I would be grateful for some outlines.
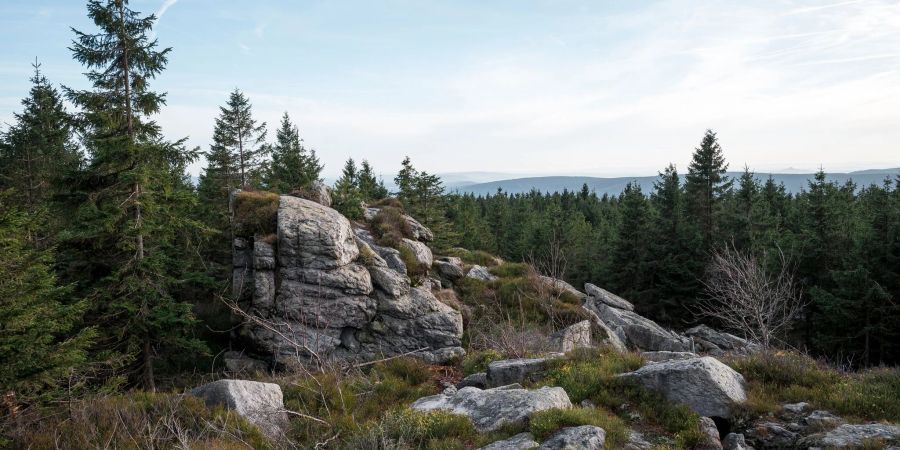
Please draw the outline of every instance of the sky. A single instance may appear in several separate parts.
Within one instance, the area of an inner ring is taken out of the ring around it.
[[[528,175],[649,175],[672,162],[684,171],[706,128],[715,130],[732,169],[749,168],[760,171],[794,169],[840,171],[900,166],[900,2],[893,0],[742,0],[584,1],[474,0],[470,1],[130,0],[131,8],[159,17],[155,30],[161,46],[173,48],[168,67],[151,86],[167,93],[167,104],[157,118],[167,137],[208,149],[218,108],[236,87],[247,93],[259,120],[268,122],[271,140],[282,114],[287,111],[299,127],[306,146],[316,149],[325,166],[325,176],[334,178],[347,158],[368,159],[378,171],[391,177],[407,154],[418,169],[436,173],[480,171]],[[26,94],[35,57],[52,83],[79,88],[87,87],[83,68],[71,59],[72,27],[87,32],[95,31],[80,0],[0,0],[0,124],[8,124]],[[189,171],[198,174],[205,163],[199,160]]]

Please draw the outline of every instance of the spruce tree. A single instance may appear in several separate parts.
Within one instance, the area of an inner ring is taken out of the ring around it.
[[[165,102],[164,94],[150,91],[149,82],[165,69],[170,48],[159,50],[151,32],[156,17],[143,15],[129,8],[127,0],[92,0],[87,3],[88,15],[99,30],[95,35],[74,30],[76,37],[71,48],[74,58],[89,69],[87,76],[93,85],[93,90],[67,90],[69,98],[80,107],[83,140],[90,156],[88,166],[66,183],[71,187],[67,197],[71,217],[61,249],[64,253],[63,272],[90,301],[89,318],[103,332],[102,349],[122,356],[127,364],[129,379],[151,389],[155,387],[154,365],[180,353],[202,351],[202,346],[190,333],[195,322],[189,304],[176,298],[185,277],[184,261],[189,249],[179,247],[179,237],[199,230],[197,224],[182,215],[196,202],[190,192],[182,188],[184,166],[197,157],[197,150],[185,150],[182,142],[163,141],[160,128],[151,118]]]
[[[45,207],[62,177],[79,168],[82,157],[77,145],[73,139],[73,117],[65,110],[62,97],[41,73],[39,64],[35,63],[31,89],[28,97],[22,100],[23,111],[14,115],[15,122],[0,140],[0,189],[15,188],[19,194],[6,199],[22,205],[27,213],[36,214]]]
[[[0,390],[11,400],[17,403],[28,403],[52,397],[60,383],[79,369],[86,361],[86,350],[96,335],[94,328],[85,328],[75,331],[80,322],[86,306],[84,302],[67,302],[71,289],[58,286],[51,270],[52,256],[48,250],[36,250],[29,243],[30,232],[37,224],[38,217],[17,209],[10,200],[19,194],[10,191],[0,192],[0,295],[0,361]]]
[[[629,182],[620,198],[621,221],[612,252],[609,270],[609,275],[614,291],[625,298],[631,300],[638,308],[643,308],[646,303],[650,301],[649,295],[651,287],[651,268],[649,258],[649,249],[647,237],[651,216],[646,197],[642,193],[640,185],[635,182]]]
[[[364,201],[368,202],[380,200],[388,196],[388,192],[383,183],[376,178],[373,168],[368,161],[364,159],[361,164],[360,170],[358,175],[359,181],[359,187],[360,193]]]
[[[307,151],[299,134],[299,130],[291,121],[286,111],[282,118],[281,124],[276,133],[276,141],[272,147],[271,162],[265,178],[266,189],[282,193],[288,193],[296,189],[306,188],[319,179],[322,168],[314,150]]]
[[[334,186],[333,201],[333,207],[347,217],[353,219],[360,219],[363,215],[363,211],[362,206],[363,200],[359,190],[359,179],[356,164],[351,156],[346,162],[342,170],[342,175],[336,182]]]
[[[402,202],[405,203],[412,198],[415,187],[415,180],[418,173],[412,165],[410,158],[407,155],[402,162],[402,166],[394,180],[398,190],[396,193],[397,198]]]
[[[730,190],[731,182],[726,175],[728,165],[725,160],[716,135],[712,130],[707,130],[703,138],[700,146],[696,148],[689,166],[685,186],[687,197],[687,203],[691,217],[698,226],[703,237],[705,248],[710,248],[716,236],[718,219],[721,213],[722,201],[725,194]]]
[[[235,89],[230,95],[225,107],[220,107],[220,114],[216,119],[211,150],[207,157],[215,160],[215,168],[222,171],[223,179],[219,181],[227,188],[259,185],[260,172],[269,149],[265,144],[266,133],[266,122],[257,123],[252,114],[252,106],[247,98],[239,89]]]

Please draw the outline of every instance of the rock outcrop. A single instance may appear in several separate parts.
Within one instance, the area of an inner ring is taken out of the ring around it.
[[[591,321],[585,320],[569,326],[550,335],[550,341],[553,351],[563,353],[567,353],[577,348],[588,348],[592,346],[591,341]]]
[[[577,290],[574,286],[563,280],[543,275],[539,275],[539,279],[546,285],[559,291],[568,293],[580,300],[587,298],[585,294]]]
[[[690,339],[684,337],[663,328],[654,322],[626,309],[619,309],[593,297],[587,297],[584,303],[586,309],[596,314],[598,320],[602,322],[607,330],[616,336],[621,343],[629,348],[644,351],[674,351],[679,352],[690,351],[692,347]]]
[[[475,265],[471,267],[466,275],[467,277],[483,281],[492,281],[498,279],[498,277],[490,273],[490,271],[485,266]]]
[[[641,355],[647,362],[660,362],[672,360],[681,360],[697,358],[700,356],[695,353],[689,352],[656,351],[652,352],[642,352]]]
[[[312,201],[290,196],[280,196],[278,205],[275,236],[236,236],[234,244],[234,289],[240,308],[253,318],[242,322],[239,333],[252,351],[266,356],[280,364],[303,362],[304,358],[370,359],[409,353],[433,362],[441,362],[464,353],[461,347],[462,318],[460,313],[436,299],[430,290],[412,287],[401,262],[389,262],[399,251],[377,246],[365,230],[354,230],[349,220],[333,209]],[[420,253],[430,255],[430,250],[422,242],[412,241]]]
[[[540,450],[557,450],[572,449],[595,450],[604,448],[605,440],[605,430],[599,427],[590,425],[564,428],[552,435],[540,446]]]
[[[203,399],[208,406],[222,406],[239,414],[258,427],[268,436],[276,438],[283,435],[288,419],[285,412],[281,388],[277,384],[243,380],[234,380],[224,379],[200,386],[192,390],[189,394]]]
[[[477,450],[527,450],[536,448],[540,445],[535,440],[534,436],[531,433],[525,432],[513,436],[507,439],[494,442]]]
[[[528,381],[538,381],[542,376],[546,368],[546,364],[549,358],[523,358],[519,359],[500,360],[489,363],[486,373],[486,379],[489,386],[501,386]]]
[[[828,432],[809,436],[802,441],[803,447],[838,448],[863,448],[868,443],[879,442],[889,448],[900,445],[900,426],[884,424],[873,423],[869,424],[842,425]]]
[[[749,354],[758,352],[762,349],[760,346],[740,337],[728,333],[715,330],[705,325],[700,325],[684,331],[684,335],[692,339],[697,350],[698,351],[711,354],[718,356],[726,353],[743,354]]]
[[[733,407],[746,401],[747,397],[744,388],[744,377],[713,357],[702,357],[685,360],[673,360],[648,364],[635,371],[620,375],[621,377],[634,380],[644,387],[662,393],[667,399],[685,404],[702,416],[727,419],[732,417]]]
[[[469,417],[477,429],[482,432],[493,431],[507,424],[514,425],[523,425],[531,414],[538,411],[554,408],[568,408],[572,406],[568,396],[561,387],[545,387],[533,390],[527,390],[516,384],[496,388],[483,390],[473,387],[466,387],[458,390],[451,388],[441,394],[418,399],[411,405],[412,409],[421,411],[444,410]]]
[[[585,283],[585,291],[588,297],[595,301],[620,309],[630,311],[634,311],[634,306],[628,301],[597,286],[590,283]]]

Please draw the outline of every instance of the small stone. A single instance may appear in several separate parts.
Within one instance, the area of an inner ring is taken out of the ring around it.
[[[821,430],[833,428],[844,423],[843,419],[827,411],[817,410],[809,414],[804,420],[807,425],[816,429],[817,430]]]
[[[722,441],[722,445],[724,450],[753,450],[753,448],[746,443],[745,438],[743,434],[733,433],[729,433]]]
[[[798,403],[787,403],[782,405],[783,410],[790,413],[796,414],[800,414],[804,412],[809,409],[810,405],[805,402],[800,402]]]

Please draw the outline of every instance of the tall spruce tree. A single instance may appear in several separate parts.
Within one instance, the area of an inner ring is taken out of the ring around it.
[[[286,111],[282,118],[281,124],[276,133],[276,140],[272,148],[271,161],[265,177],[265,184],[267,189],[283,193],[288,193],[296,189],[307,187],[319,179],[322,168],[314,150],[307,151],[299,134],[299,130],[291,121]]]
[[[71,48],[75,59],[88,67],[87,79],[94,85],[92,90],[67,90],[68,97],[80,107],[83,142],[90,155],[88,166],[69,181],[68,203],[71,207],[70,218],[61,250],[66,253],[62,262],[64,274],[90,302],[89,318],[103,333],[98,350],[111,351],[123,357],[131,381],[155,389],[154,365],[186,350],[201,351],[203,346],[189,333],[195,322],[190,304],[178,300],[177,295],[185,277],[184,259],[188,250],[179,247],[179,236],[197,231],[199,226],[182,215],[195,201],[189,190],[182,189],[183,168],[198,155],[196,150],[187,151],[181,142],[164,141],[159,127],[151,118],[164,103],[164,94],[150,91],[149,82],[165,69],[170,48],[159,50],[151,32],[156,17],[143,15],[129,8],[127,0],[92,0],[87,3],[88,15],[99,30],[95,35],[74,30],[76,37]]]
[[[0,189],[15,188],[19,194],[6,199],[23,206],[28,214],[35,214],[44,207],[64,176],[79,168],[82,158],[80,151],[73,138],[73,117],[65,110],[62,97],[41,73],[39,64],[35,62],[31,88],[28,97],[22,100],[23,112],[14,114],[15,122],[0,138]]]
[[[388,192],[382,181],[378,180],[370,163],[364,159],[361,164],[358,176],[359,180],[359,188],[362,199],[367,202],[375,201],[383,199],[388,196]]]
[[[649,244],[647,237],[649,226],[651,222],[651,214],[647,200],[642,191],[640,185],[635,182],[629,182],[621,196],[619,205],[621,217],[618,233],[612,251],[612,256],[610,261],[609,276],[616,292],[635,303],[636,307],[642,308],[651,300],[649,296],[651,287],[651,270],[649,258]]]
[[[220,107],[220,114],[216,119],[211,150],[207,157],[215,159],[216,168],[222,171],[223,182],[226,188],[236,187],[232,184],[237,182],[237,187],[254,186],[259,184],[260,172],[269,149],[265,144],[266,133],[266,122],[257,123],[252,114],[252,106],[247,98],[239,89],[235,89],[230,95],[225,107]]]
[[[689,166],[685,184],[687,205],[691,216],[700,229],[706,249],[710,248],[716,237],[718,220],[721,213],[723,196],[730,190],[731,182],[725,174],[728,166],[724,157],[716,135],[712,130],[707,130],[699,147],[696,148]]]
[[[346,162],[342,170],[342,175],[336,182],[334,186],[333,201],[333,207],[346,216],[352,219],[358,219],[363,216],[362,199],[359,188],[358,170],[355,162],[351,156]]]

